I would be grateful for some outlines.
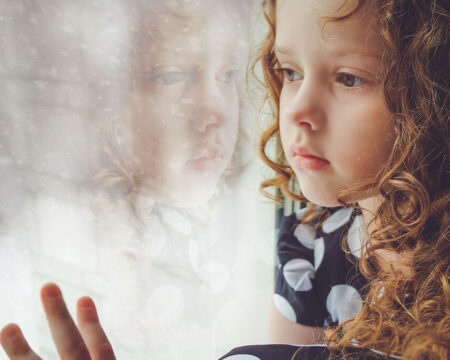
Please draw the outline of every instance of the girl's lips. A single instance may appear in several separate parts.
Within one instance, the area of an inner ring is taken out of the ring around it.
[[[215,149],[212,151],[206,151],[203,156],[198,156],[188,161],[187,165],[193,168],[198,171],[204,171],[211,170],[217,167],[224,159],[224,153],[220,153]]]
[[[301,169],[316,170],[322,170],[328,167],[329,163],[328,161],[311,155],[304,155],[294,154],[293,157],[293,163],[294,167]]]
[[[299,169],[317,170],[321,170],[326,168],[330,164],[327,160],[314,155],[313,151],[308,148],[309,147],[299,145],[294,143],[291,147],[293,166]]]
[[[205,159],[209,160],[218,158],[219,157],[223,158],[224,157],[223,155],[218,148],[205,148],[196,156],[191,159],[190,161],[196,161],[201,159]]]
[[[301,146],[294,144],[291,147],[292,156],[301,156],[311,158],[315,158],[323,161],[328,162],[327,160],[319,157],[314,154],[314,152],[307,147],[305,146]]]

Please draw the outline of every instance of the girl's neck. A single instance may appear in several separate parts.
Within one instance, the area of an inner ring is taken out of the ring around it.
[[[375,254],[383,270],[388,273],[392,273],[392,269],[399,270],[404,274],[407,275],[411,273],[410,265],[412,260],[413,251],[399,254],[391,250],[381,248],[376,250],[375,249]],[[373,220],[376,212],[381,203],[383,198],[382,195],[371,197],[357,202],[361,208],[366,231],[366,239],[368,235],[376,229],[377,225]]]
[[[375,196],[362,200],[358,201],[359,206],[361,207],[363,219],[366,227],[369,223],[370,224],[367,230],[367,234],[366,235],[370,234],[375,228],[376,227],[374,222],[371,221],[375,218],[374,217],[376,212],[382,200],[382,195],[377,195],[379,196]]]

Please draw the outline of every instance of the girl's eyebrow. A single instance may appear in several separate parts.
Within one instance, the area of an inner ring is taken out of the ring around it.
[[[373,58],[379,61],[382,57],[382,55],[378,53],[359,49],[345,48],[344,49],[340,49],[335,51],[332,51],[332,55],[338,57],[343,57],[353,55]],[[279,45],[275,45],[274,50],[275,54],[291,55],[293,52],[291,48],[289,47]]]
[[[382,55],[378,53],[374,52],[366,51],[365,50],[346,48],[348,49],[340,49],[332,52],[332,55],[337,57],[341,57],[354,55],[358,56],[369,57],[379,60],[382,58]]]
[[[274,50],[275,53],[278,54],[283,54],[288,55],[292,54],[292,50],[288,47],[280,46],[275,45]]]

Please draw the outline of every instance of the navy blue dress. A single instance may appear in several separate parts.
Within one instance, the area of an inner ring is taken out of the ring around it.
[[[277,251],[279,260],[274,297],[275,306],[281,314],[291,321],[308,326],[323,326],[336,325],[358,314],[361,309],[366,291],[367,282],[358,269],[357,262],[361,255],[361,249],[365,239],[365,231],[363,219],[360,210],[339,207],[330,209],[331,215],[320,227],[319,219],[314,223],[301,223],[306,208],[283,218],[278,234]],[[327,359],[333,355],[339,358],[339,354],[333,354],[325,345],[315,345],[309,346],[272,344],[274,345],[254,345],[235,348],[219,360],[291,360],[295,353],[295,359]],[[361,359],[373,359],[386,358],[386,354],[381,354],[369,349],[351,348],[346,353],[350,358]]]
[[[363,219],[360,212],[352,208],[330,208],[331,216],[319,227],[320,218],[313,223],[300,223],[307,209],[303,209],[284,218],[281,223],[278,235],[277,252],[279,260],[279,268],[277,274],[274,298],[275,305],[279,312],[290,321],[309,326],[323,326],[336,325],[358,314],[362,307],[366,289],[367,281],[359,271],[357,263],[361,252],[361,246],[365,232]]]
[[[310,345],[306,346],[274,344],[275,345],[256,345],[240,347],[233,350],[218,360],[328,360],[331,355],[331,359],[341,359],[343,355],[339,352],[333,352],[325,346],[317,345]],[[345,353],[347,359],[361,360],[377,360],[389,358],[390,359],[402,359],[397,356],[388,356],[384,353],[368,349],[348,348]]]

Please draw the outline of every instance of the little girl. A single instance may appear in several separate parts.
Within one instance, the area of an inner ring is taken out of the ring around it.
[[[220,359],[227,360],[317,359],[330,357],[368,359],[382,357],[413,359],[448,359],[450,339],[449,295],[448,159],[449,140],[448,117],[448,32],[449,10],[443,0],[407,2],[396,0],[359,1],[329,0],[266,0],[263,5],[271,29],[263,45],[260,58],[274,111],[274,124],[262,135],[262,159],[277,172],[277,177],[262,184],[262,189],[277,185],[285,195],[310,204],[308,208],[288,217],[280,228],[278,252],[280,261],[275,300],[274,341],[282,343],[323,343],[315,346],[277,345],[248,346],[235,349]],[[78,303],[79,331],[68,314],[58,288],[51,284],[43,288],[42,299],[57,348],[61,355],[80,354],[79,358],[114,359],[111,347],[99,323],[92,300],[83,297]],[[16,325],[9,325],[2,331],[1,342],[11,359],[39,359],[29,347]],[[280,159],[272,160],[265,153],[266,145],[271,138],[280,136],[284,152]],[[302,195],[289,191],[292,181],[298,181]],[[361,235],[358,222],[363,225]]]
[[[449,71],[448,34],[449,10],[443,1],[412,2],[394,1],[366,1],[270,0],[264,4],[271,30],[262,48],[260,59],[277,121],[264,134],[261,145],[263,160],[277,172],[277,177],[262,184],[262,188],[278,186],[285,196],[310,203],[309,207],[286,218],[280,228],[278,247],[280,266],[277,279],[273,320],[273,343],[303,344],[324,343],[320,346],[269,345],[243,347],[232,351],[222,360],[254,359],[292,359],[401,357],[407,359],[448,359],[450,346],[449,279],[450,251],[448,237],[448,161],[449,137],[447,104]],[[264,152],[270,138],[280,135],[285,156],[273,162]],[[297,181],[302,194],[298,196],[289,190],[291,181]]]

